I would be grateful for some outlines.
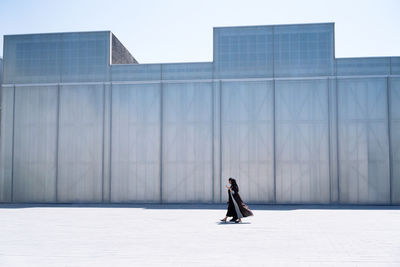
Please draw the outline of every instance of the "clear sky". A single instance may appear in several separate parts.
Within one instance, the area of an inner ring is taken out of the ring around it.
[[[400,56],[400,0],[378,0],[374,1],[364,0],[307,0],[302,1],[276,0],[271,1],[261,0],[201,0],[197,1],[185,0],[133,0],[129,1],[115,0],[0,0],[0,57],[3,50],[3,35],[10,34],[75,31],[111,30],[120,40],[140,63],[188,62],[199,61],[212,61],[212,28],[218,26],[262,25],[325,22],[335,22],[336,57],[394,56]]]

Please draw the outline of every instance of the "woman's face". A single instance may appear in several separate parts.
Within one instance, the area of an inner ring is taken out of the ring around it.
[[[231,180],[228,180],[229,184],[232,184]]]

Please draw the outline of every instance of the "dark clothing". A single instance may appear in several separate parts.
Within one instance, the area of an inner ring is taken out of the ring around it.
[[[228,195],[229,199],[228,204],[228,208],[226,216],[231,217],[235,219],[244,217],[253,216],[252,212],[248,207],[242,200],[239,194],[239,189],[237,185],[231,185],[232,192],[231,193],[229,189],[228,191]]]
[[[233,203],[231,195],[228,189],[228,197],[229,197],[227,213],[226,216],[230,217],[234,217],[232,218],[237,219],[237,215],[235,209],[234,203]]]

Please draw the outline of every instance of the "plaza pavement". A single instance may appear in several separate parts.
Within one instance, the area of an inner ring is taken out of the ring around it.
[[[243,219],[244,224],[223,224],[218,221],[225,215],[225,205],[158,204],[116,205],[66,204],[60,205],[0,204],[0,266],[183,266],[400,266],[400,206],[295,206],[249,205],[255,216]]]

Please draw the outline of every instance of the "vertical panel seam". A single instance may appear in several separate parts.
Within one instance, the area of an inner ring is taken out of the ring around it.
[[[162,72],[162,63],[160,66],[160,160],[160,175],[159,173],[160,178],[159,183],[160,183],[159,188],[160,192],[159,193],[159,202],[163,204],[163,122],[163,111],[164,107],[163,98],[163,91]]]
[[[12,154],[11,161],[11,202],[14,202],[14,145],[15,119],[15,107],[16,87],[14,83],[13,90],[13,106],[12,129],[12,151],[11,156]]]
[[[276,184],[276,103],[275,96],[276,92],[275,83],[275,78],[273,81],[273,98],[272,96],[273,104],[273,185],[273,195],[274,199],[273,200],[275,204],[277,203]]]
[[[330,80],[328,77],[327,82],[327,91],[328,111],[328,161],[329,189],[329,201],[331,204],[332,200],[332,184],[331,165],[331,124],[331,112],[330,93]]]
[[[104,202],[104,169],[105,159],[104,161],[105,153],[105,83],[103,83],[103,103],[102,122],[102,202]]]
[[[273,92],[272,100],[273,102],[273,154],[273,201],[276,205],[277,200],[276,193],[276,106],[275,95],[276,91],[275,86],[275,57],[274,59],[275,47],[274,36],[275,32],[274,30],[275,26],[272,26],[272,65]]]
[[[216,191],[215,184],[216,177],[215,170],[215,165],[216,167],[215,161],[216,157],[215,152],[215,137],[216,139],[215,129],[217,128],[215,124],[215,120],[216,100],[215,95],[217,91],[216,86],[215,77],[214,52],[215,54],[214,48],[215,50],[215,31],[213,28],[213,54],[212,71],[211,75],[212,87],[212,181],[213,183],[212,188],[213,196],[212,194],[213,202],[214,203],[216,202],[215,197],[215,189]]]
[[[219,171],[220,189],[220,203],[222,203],[222,169],[223,165],[222,158],[222,147],[223,149],[222,140],[222,82],[223,81],[219,80],[219,159],[220,167]]]
[[[340,158],[339,144],[339,118],[338,113],[339,115],[338,106],[339,106],[338,101],[339,103],[338,80],[336,76],[336,81],[335,86],[336,90],[335,94],[336,102],[335,100],[336,108],[336,147],[337,167],[337,181],[338,199],[338,203],[342,202],[341,201],[340,196],[341,196],[340,187],[340,161],[339,156]]]
[[[57,87],[57,111],[56,135],[56,158],[55,162],[56,166],[56,171],[55,180],[56,178],[55,185],[55,198],[56,204],[58,201],[58,188],[59,162],[59,155],[58,157],[59,151],[59,123],[60,117],[59,119],[60,111],[60,84],[58,84]]]
[[[109,118],[110,122],[109,137],[109,176],[109,193],[108,200],[111,204],[112,200],[111,196],[112,188],[112,100],[112,89],[113,87],[111,82],[110,84],[110,105]]]
[[[274,46],[275,48],[274,37],[275,32],[274,29],[276,27],[272,26],[272,77],[274,80],[275,76],[275,64],[274,51],[275,53]]]
[[[388,144],[389,164],[389,184],[390,204],[393,204],[392,190],[393,180],[393,174],[392,165],[393,167],[392,161],[391,134],[391,126],[390,128],[391,122],[391,111],[390,113],[391,107],[390,103],[391,97],[391,88],[390,83],[391,85],[391,80],[388,76],[386,79],[387,101],[387,115],[388,135]]]
[[[214,82],[212,82],[211,87],[211,106],[212,104],[211,117],[212,128],[211,130],[212,146],[211,150],[212,168],[212,201],[214,204],[215,200],[215,164],[214,159],[215,161],[214,152],[215,145],[214,134],[214,130],[215,128],[214,123],[215,119],[214,116],[215,105],[214,100],[215,102],[214,91]]]

